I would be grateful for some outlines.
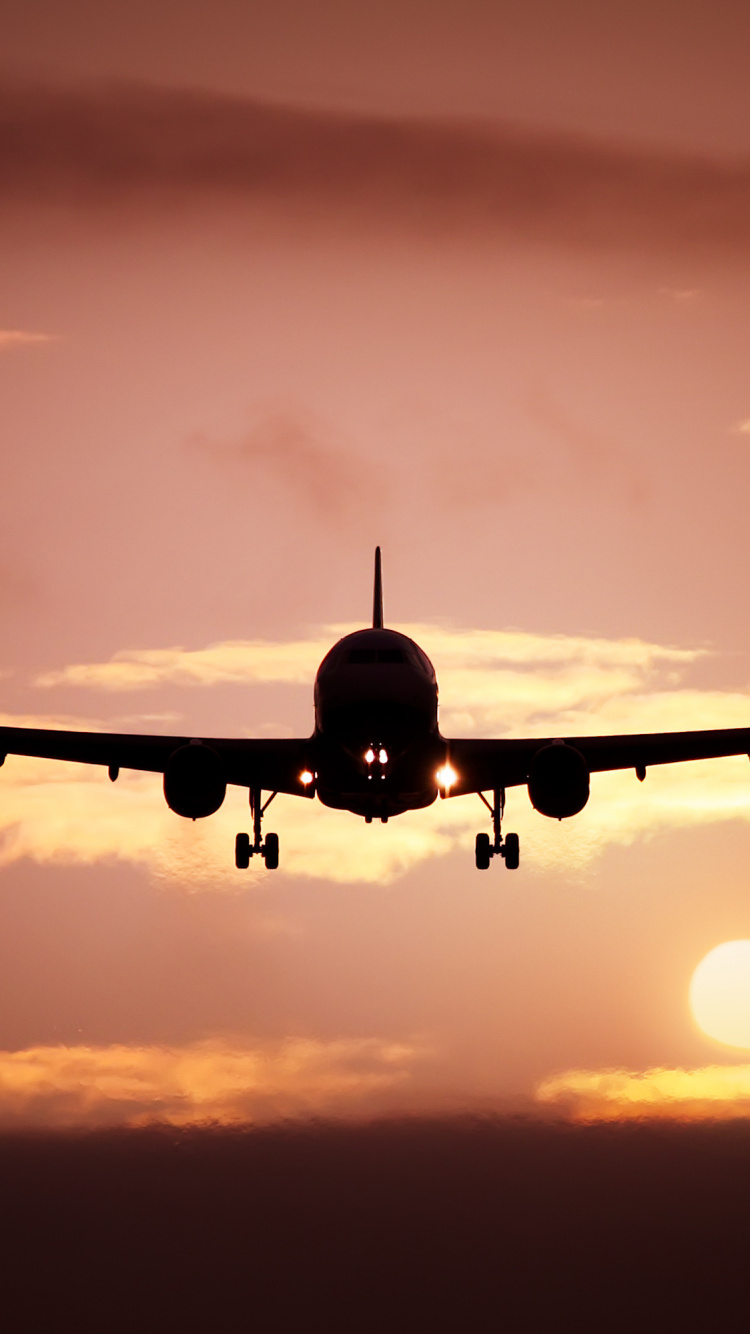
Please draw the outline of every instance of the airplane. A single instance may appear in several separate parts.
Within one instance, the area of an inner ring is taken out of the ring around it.
[[[641,782],[650,766],[750,753],[750,728],[617,735],[507,739],[443,738],[438,727],[438,685],[432,662],[414,640],[384,625],[381,550],[375,552],[372,627],[348,634],[335,643],[319,666],[314,687],[314,729],[310,737],[297,739],[242,739],[141,735],[8,727],[0,727],[0,765],[10,754],[102,765],[114,782],[123,768],[163,774],[164,799],[175,814],[193,820],[210,816],[222,806],[228,784],[248,788],[253,830],[236,834],[235,865],[244,870],[259,855],[269,871],[279,866],[279,839],[274,832],[262,836],[262,821],[269,804],[279,792],[319,801],[327,807],[353,812],[369,823],[430,806],[435,800],[476,793],[488,810],[493,832],[476,835],[475,862],[478,869],[487,870],[493,857],[500,857],[508,870],[519,868],[519,838],[513,833],[501,834],[506,788],[526,785],[532,806],[544,816],[560,820],[577,815],[589,801],[591,773],[632,768]]]

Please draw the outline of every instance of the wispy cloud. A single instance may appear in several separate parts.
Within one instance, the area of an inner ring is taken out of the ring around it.
[[[56,336],[51,334],[15,329],[0,329],[0,352],[16,347],[41,345],[56,341]]]
[[[114,786],[101,768],[9,756],[0,773],[0,867],[28,858],[46,865],[94,864],[118,859],[142,867],[156,877],[189,890],[225,891],[258,884],[270,874],[254,860],[248,872],[238,872],[234,865],[234,838],[237,831],[251,827],[246,791],[230,787],[223,807],[209,820],[185,821],[171,813],[164,802],[160,775],[122,773]],[[418,818],[375,828],[343,812],[323,810],[319,804],[278,797],[265,823],[281,835],[283,873],[342,883],[386,883],[432,857],[445,854],[470,835],[471,818],[463,803],[453,803],[458,809],[435,810],[430,819]]]
[[[475,796],[451,799],[387,824],[367,826],[349,813],[322,809],[318,803],[278,797],[265,823],[281,836],[281,872],[269,873],[254,861],[245,873],[234,869],[234,833],[250,827],[246,792],[231,787],[220,811],[208,820],[192,822],[180,819],[165,806],[159,775],[122,773],[114,786],[101,768],[10,756],[0,772],[0,867],[28,858],[43,864],[94,864],[117,859],[140,866],[158,878],[192,891],[235,891],[242,886],[258,886],[270,875],[284,874],[339,883],[387,884],[428,861],[459,851],[471,863],[475,833],[486,825],[486,813]],[[701,828],[730,820],[750,821],[750,774],[746,758],[738,758],[651,769],[644,785],[631,772],[595,775],[590,803],[575,820],[558,823],[534,813],[523,788],[508,792],[507,825],[521,835],[523,864],[533,870],[581,870],[612,846],[626,846],[665,830]]]
[[[517,630],[477,630],[403,622],[394,627],[423,645],[437,668],[440,685],[442,727],[450,735],[479,731],[490,736],[533,731],[540,735],[563,726],[570,733],[596,732],[604,715],[608,730],[646,730],[669,717],[671,726],[699,726],[696,717],[712,719],[705,726],[726,726],[740,713],[745,721],[749,703],[744,695],[677,690],[680,673],[706,653],[704,649],[663,646],[636,639],[611,640],[593,636],[539,635]],[[326,626],[308,639],[293,641],[228,641],[193,651],[180,648],[122,650],[107,662],[74,664],[38,675],[36,685],[43,688],[65,685],[116,693],[170,686],[247,685],[274,683],[311,687],[318,665],[334,639],[361,627],[354,623]]]
[[[670,299],[675,302],[680,303],[692,302],[702,295],[701,289],[697,288],[687,288],[659,287],[658,294]]]
[[[311,683],[318,665],[331,643],[322,636],[305,641],[280,642],[258,641],[227,641],[199,650],[186,650],[179,647],[166,649],[122,650],[106,663],[75,664],[62,669],[41,674],[36,680],[37,686],[46,687],[66,684],[115,691],[137,690],[168,684],[191,686],[236,683],[276,682],[290,684]]]
[[[210,1039],[181,1046],[42,1046],[0,1053],[0,1126],[86,1127],[162,1123],[180,1126],[195,1124],[255,1124],[284,1118],[366,1114],[383,1094],[408,1079],[414,1068],[430,1054],[419,1044],[362,1038],[322,1041],[302,1037],[256,1044]]]
[[[441,686],[441,727],[450,735],[583,735],[748,725],[750,697],[742,692],[700,690],[682,684],[681,676],[706,650],[663,646],[636,639],[621,640],[404,624],[398,627],[421,643],[437,665]],[[211,820],[185,823],[165,808],[158,775],[122,773],[114,789],[100,769],[10,756],[0,773],[0,865],[27,856],[43,862],[93,862],[115,857],[134,862],[173,882],[202,889],[237,887],[232,849],[235,832],[248,826],[247,795],[230,787],[225,805]],[[523,788],[509,791],[508,821],[522,836],[524,864],[533,868],[584,867],[611,845],[626,846],[660,831],[750,819],[750,772],[744,756],[692,764],[653,767],[642,785],[631,772],[595,775],[590,803],[573,822],[547,821],[532,810]],[[486,818],[475,797],[451,799],[382,826],[369,826],[347,813],[321,809],[317,803],[278,797],[272,826],[281,834],[283,872],[342,882],[387,883],[427,860],[459,850],[470,859],[474,835]],[[276,683],[311,690],[315,669],[333,639],[354,627],[339,624],[298,642],[229,642],[201,650],[136,650],[116,655],[110,662],[75,665],[39,678],[42,685],[67,685],[109,692],[204,685]],[[5,717],[6,725],[91,726],[83,720]],[[241,883],[257,882],[268,873],[254,864]]]
[[[539,389],[527,398],[526,409],[531,420],[554,438],[562,450],[567,476],[571,461],[576,465],[576,476],[596,482],[606,482],[617,488],[619,494],[632,505],[641,504],[646,497],[648,488],[641,468],[622,443],[606,433],[578,420],[563,407],[547,389]]]
[[[444,708],[466,711],[478,706],[486,723],[489,709],[496,727],[499,706],[507,726],[526,725],[530,712],[543,713],[638,689],[657,668],[681,669],[698,659],[704,650],[660,646],[636,639],[612,640],[591,636],[540,635],[514,630],[476,630],[401,622],[393,626],[423,645],[438,669]],[[354,623],[326,626],[309,639],[294,641],[228,641],[195,651],[178,648],[121,650],[109,662],[76,664],[36,677],[38,687],[73,685],[113,691],[126,691],[169,684],[190,685],[274,683],[312,684],[317,667],[333,640],[362,626]]]
[[[659,1118],[686,1120],[750,1117],[750,1065],[697,1067],[696,1069],[652,1068],[640,1073],[621,1069],[593,1070],[571,1070],[551,1077],[538,1084],[535,1097],[538,1103],[557,1107],[573,1119],[582,1122]]]
[[[4,130],[0,164],[2,199],[31,208],[57,203],[77,211],[112,211],[135,206],[152,216],[168,207],[171,226],[175,224],[174,202],[262,203],[308,229],[318,213],[363,231],[393,225],[424,235],[477,229],[530,242],[557,243],[578,248],[660,249],[693,246],[747,255],[750,249],[750,166],[745,160],[734,162],[626,147],[553,131],[525,130],[517,125],[369,117],[266,104],[207,93],[123,82],[65,87],[6,81],[0,92],[0,112]]]
[[[384,498],[383,478],[365,457],[354,457],[326,440],[324,428],[302,416],[285,411],[276,411],[266,415],[237,441],[218,442],[198,433],[191,437],[187,444],[230,471],[235,482],[256,486],[259,471],[281,482],[296,498],[326,521],[349,518],[358,523],[362,507]]]

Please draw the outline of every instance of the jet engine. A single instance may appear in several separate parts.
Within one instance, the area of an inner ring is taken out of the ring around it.
[[[528,791],[531,802],[535,809],[545,816],[560,819],[572,816],[580,812],[588,802],[590,790],[590,774],[584,757],[573,746],[563,743],[555,743],[545,746],[534,756],[528,776]]]
[[[164,794],[168,807],[180,816],[193,819],[209,816],[221,808],[226,792],[226,776],[221,757],[212,749],[198,741],[180,747],[169,757],[164,774]]]

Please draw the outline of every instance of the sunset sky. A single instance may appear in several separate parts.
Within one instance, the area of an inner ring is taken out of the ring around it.
[[[750,80],[750,10],[744,0],[398,0],[213,0],[0,0],[0,376],[2,387],[0,584],[2,722],[226,736],[308,735],[315,668],[333,639],[369,619],[374,544],[383,545],[386,624],[413,634],[435,663],[447,736],[554,735],[750,725]],[[280,797],[266,819],[281,838],[281,870],[234,870],[233,835],[248,825],[247,794],[233,788],[218,816],[191,825],[165,808],[159,776],[123,774],[114,787],[100,770],[9,757],[0,774],[0,1126],[176,1122],[521,1107],[580,1115],[750,1113],[750,1054],[702,1034],[688,1004],[693,971],[716,945],[750,937],[750,764],[743,758],[594,778],[587,810],[560,825],[533,812],[524,789],[509,792],[506,827],[521,834],[521,869],[474,870],[473,837],[488,821],[477,797],[445,802],[382,826]]]

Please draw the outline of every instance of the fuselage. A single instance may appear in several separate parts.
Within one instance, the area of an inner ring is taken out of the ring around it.
[[[437,771],[446,750],[438,730],[438,686],[432,662],[413,640],[398,632],[378,627],[351,633],[336,643],[320,664],[315,683],[315,745],[318,797],[324,805],[354,812],[366,818],[384,818],[432,804],[438,793]]]

